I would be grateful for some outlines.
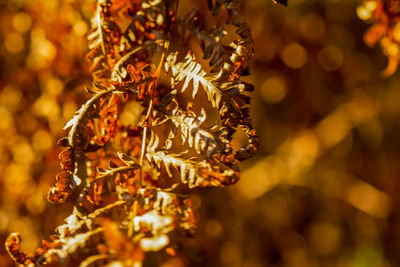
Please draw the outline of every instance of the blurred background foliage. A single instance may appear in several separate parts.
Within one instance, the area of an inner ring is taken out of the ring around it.
[[[266,0],[243,1],[243,14],[252,28],[255,46],[251,75],[245,78],[256,86],[252,99],[252,117],[261,140],[261,148],[257,156],[243,163],[241,180],[233,186],[226,188],[205,189],[194,191],[193,202],[200,226],[198,235],[179,249],[178,257],[162,264],[149,256],[148,266],[243,266],[247,267],[276,266],[307,266],[379,267],[400,266],[400,209],[396,204],[400,199],[400,142],[398,137],[400,132],[400,80],[398,72],[388,78],[382,78],[381,72],[387,66],[387,59],[378,46],[371,48],[364,43],[363,36],[369,25],[357,17],[358,0],[290,0],[288,9]],[[87,49],[86,35],[95,0],[21,1],[0,1],[0,243],[4,245],[4,240],[10,232],[20,232],[23,239],[22,249],[32,253],[42,240],[48,238],[71,211],[71,203],[60,206],[50,205],[46,199],[47,191],[52,185],[59,170],[57,140],[66,134],[62,128],[82,103],[87,99],[83,87],[90,84],[89,64],[84,60]],[[0,249],[0,266],[14,266],[1,244]]]

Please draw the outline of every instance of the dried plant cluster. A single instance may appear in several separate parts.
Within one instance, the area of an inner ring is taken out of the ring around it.
[[[379,42],[385,55],[388,57],[388,65],[382,74],[387,77],[391,75],[396,71],[400,57],[400,1],[396,0],[364,0],[357,10],[358,16],[363,20],[370,21],[373,25],[364,35],[364,39],[367,45],[372,46]]]
[[[251,124],[248,106],[251,98],[246,94],[254,89],[251,85],[241,80],[241,76],[248,74],[248,63],[253,51],[253,43],[249,27],[241,18],[236,1],[220,0],[208,2],[208,10],[196,7],[186,10],[179,9],[178,0],[99,0],[88,36],[90,53],[86,56],[90,60],[93,77],[93,88],[87,89],[91,97],[65,126],[68,135],[57,143],[65,149],[59,155],[62,172],[57,175],[55,185],[49,190],[48,201],[58,204],[64,203],[68,198],[75,202],[71,215],[56,230],[56,234],[31,256],[19,250],[21,240],[18,234],[11,234],[6,241],[6,248],[16,263],[28,265],[59,264],[75,266],[94,266],[114,263],[126,266],[140,266],[144,260],[146,252],[164,250],[171,255],[175,255],[174,244],[170,240],[184,233],[192,235],[196,228],[190,198],[190,190],[197,187],[222,186],[233,184],[239,179],[238,162],[249,158],[257,151],[258,139]],[[234,134],[238,131],[248,138],[245,144],[238,148],[233,145]]]

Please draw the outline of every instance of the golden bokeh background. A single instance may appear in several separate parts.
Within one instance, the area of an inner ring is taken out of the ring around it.
[[[198,235],[184,247],[191,261],[190,266],[221,266],[270,267],[291,266],[390,267],[400,266],[400,210],[397,205],[400,199],[400,79],[398,73],[383,79],[380,72],[386,68],[387,59],[379,47],[368,47],[362,38],[370,25],[359,19],[365,14],[358,7],[362,1],[350,0],[291,0],[287,9],[268,0],[243,1],[243,15],[252,28],[256,48],[250,75],[244,79],[254,84],[256,89],[252,96],[252,118],[261,140],[261,148],[256,156],[242,164],[241,180],[231,187],[196,190],[192,198],[200,226]],[[57,140],[65,135],[64,125],[87,98],[82,87],[90,84],[89,64],[84,60],[87,49],[86,34],[95,4],[94,0],[0,1],[0,244],[10,232],[20,232],[23,239],[22,248],[32,253],[43,239],[48,239],[55,229],[71,211],[71,202],[58,207],[46,201],[47,191],[52,185],[59,170]],[[162,264],[150,261],[149,266],[185,266],[179,257]],[[14,266],[1,244],[0,249],[0,266]],[[125,114],[125,119],[129,121],[129,114]]]

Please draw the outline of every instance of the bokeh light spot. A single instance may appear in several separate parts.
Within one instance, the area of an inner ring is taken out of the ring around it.
[[[326,46],[319,52],[318,57],[318,61],[321,68],[328,72],[337,70],[338,69],[342,66],[344,61],[344,57],[342,51],[338,48],[335,46]]]
[[[78,36],[84,36],[86,33],[88,29],[88,25],[82,20],[81,20],[77,22],[76,22],[73,27],[73,32]]]
[[[222,226],[220,222],[212,219],[212,220],[207,221],[205,229],[206,234],[212,237],[217,237],[221,234],[222,230]]]
[[[306,38],[312,40],[317,40],[321,38],[322,38],[325,33],[326,29],[325,24],[323,20],[319,15],[315,14],[310,14],[306,16],[301,20],[299,25],[301,34]]]
[[[34,134],[33,139],[33,147],[37,150],[42,151],[50,149],[52,145],[53,145],[51,136],[47,131],[43,130],[39,130]]]
[[[18,13],[17,13],[13,16],[12,21],[13,28],[17,31],[22,32],[27,32],[30,28],[32,24],[32,20],[29,14],[24,12],[20,12]]]
[[[8,110],[3,107],[0,107],[0,130],[9,130],[11,126],[13,123],[13,119],[12,115]]]
[[[281,54],[281,58],[283,61],[289,68],[296,69],[302,68],[306,63],[307,61],[307,53],[304,47],[301,45],[297,43],[291,43],[284,48]]]
[[[11,53],[17,53],[21,52],[24,48],[24,42],[23,37],[20,33],[14,32],[7,34],[4,41],[4,45],[8,52],[9,51]]]
[[[260,93],[263,100],[268,103],[277,103],[281,101],[285,96],[287,91],[286,86],[286,82],[284,78],[280,76],[276,75],[269,77],[268,77],[263,83],[260,88]]]

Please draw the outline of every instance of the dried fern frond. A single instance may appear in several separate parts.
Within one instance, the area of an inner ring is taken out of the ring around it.
[[[252,86],[237,79],[232,81],[229,80],[224,82],[222,78],[223,72],[211,77],[207,77],[205,72],[195,58],[190,53],[186,56],[184,61],[176,63],[177,53],[171,53],[166,60],[166,70],[171,70],[172,75],[171,82],[171,87],[174,89],[178,88],[179,93],[184,93],[192,81],[192,98],[195,98],[201,85],[213,107],[218,109],[222,120],[222,124],[226,126],[230,135],[235,132],[237,127],[241,127],[245,132],[249,140],[249,145],[238,152],[237,158],[241,160],[246,159],[254,153],[258,144],[258,140],[252,127],[249,117],[248,110],[245,106],[249,104],[250,98],[242,93],[253,90]],[[183,85],[179,87],[178,85],[183,82]]]
[[[187,144],[190,148],[194,148],[197,153],[205,155],[208,158],[217,153],[222,152],[223,148],[223,144],[219,137],[218,123],[211,127],[205,128],[200,126],[205,122],[207,116],[206,111],[202,108],[200,114],[202,115],[198,116],[192,111],[183,112],[177,104],[174,108],[168,107],[165,108],[160,105],[160,106],[155,107],[154,117],[157,117],[152,123],[153,127],[159,126],[171,122],[171,130],[168,135],[168,137],[165,141],[165,149],[168,150],[172,147],[173,142],[180,129],[181,135],[181,146]],[[160,115],[155,112],[161,113]]]
[[[400,29],[400,2],[397,0],[378,0],[368,1],[364,0],[357,8],[357,13],[359,18],[373,24],[364,35],[364,40],[367,45],[372,46],[379,42],[384,53],[388,58],[388,64],[386,68],[381,74],[385,77],[391,76],[397,69],[400,58],[400,41],[398,37]]]
[[[88,34],[89,48],[90,52],[88,53],[87,58],[92,61],[91,71],[96,82],[100,82],[109,78],[116,52],[114,48],[120,38],[120,31],[116,23],[111,18],[109,7],[110,7],[111,1],[105,0],[107,1],[99,1],[95,15],[92,20],[92,28]]]
[[[254,88],[239,78],[248,73],[248,61],[253,53],[253,44],[249,27],[242,20],[236,1],[209,1],[208,16],[217,21],[209,30],[200,20],[199,9],[193,9],[181,18],[177,18],[178,0],[99,0],[88,36],[90,50],[87,57],[91,61],[94,87],[88,90],[90,97],[67,123],[64,129],[68,131],[68,136],[58,142],[64,149],[59,155],[62,172],[56,177],[55,186],[49,190],[48,200],[61,205],[69,197],[75,201],[71,215],[56,230],[51,242],[45,242],[35,254],[27,255],[19,250],[20,238],[15,233],[8,238],[6,246],[13,259],[20,264],[57,264],[72,265],[78,262],[83,266],[102,265],[116,263],[126,266],[140,266],[145,259],[146,252],[165,250],[179,233],[194,234],[196,227],[190,197],[191,188],[229,185],[239,180],[238,162],[252,155],[257,151],[258,140],[250,121],[248,107],[251,98],[245,94]],[[240,128],[247,136],[249,141],[242,148],[234,149],[233,143],[234,135]],[[182,46],[182,42],[189,46],[187,38],[197,38],[201,50]],[[121,118],[127,114],[135,124],[126,124]],[[133,106],[141,111],[134,114],[128,109]]]
[[[287,0],[272,0],[276,3],[281,4],[285,6],[287,6],[288,2]]]
[[[59,144],[68,148],[60,153],[61,166],[64,171],[57,176],[57,181],[56,186],[49,190],[48,200],[55,203],[62,203],[80,183],[79,175],[80,169],[85,167],[86,157],[84,153],[98,150],[107,143],[117,129],[116,125],[117,121],[116,116],[120,102],[124,100],[123,92],[114,88],[109,90],[104,90],[94,94],[92,98],[87,101],[76,113],[74,117],[65,125],[64,129],[69,129],[68,138],[60,140]]]

